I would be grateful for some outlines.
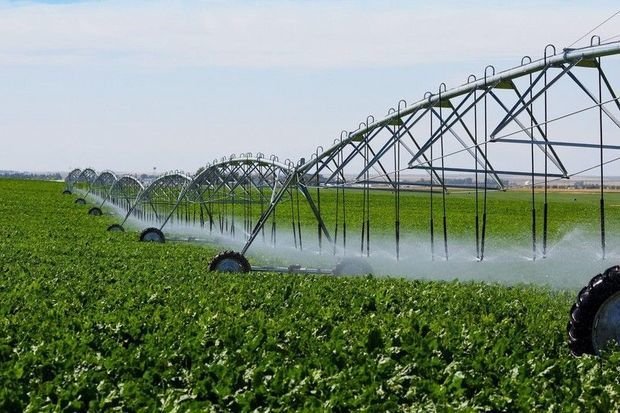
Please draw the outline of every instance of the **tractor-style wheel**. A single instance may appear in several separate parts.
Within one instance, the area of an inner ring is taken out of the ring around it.
[[[615,266],[606,270],[603,274],[599,274],[591,279],[587,286],[579,292],[576,302],[571,309],[567,328],[568,332],[568,342],[571,353],[577,356],[584,354],[599,354],[611,341],[620,344],[620,266]]]
[[[216,255],[211,261],[209,265],[209,271],[240,273],[246,273],[251,271],[251,266],[248,260],[240,253],[233,251],[225,251]]]
[[[150,242],[165,243],[165,237],[162,231],[157,228],[151,227],[142,231],[140,235],[140,241],[146,242]]]
[[[114,232],[124,232],[124,229],[122,225],[118,224],[111,224],[107,229],[107,231]]]
[[[77,204],[80,205],[84,205],[86,204],[86,200],[83,198],[78,198],[74,201],[76,205]]]
[[[373,270],[366,260],[359,258],[345,258],[340,261],[332,271],[334,275],[363,275],[372,274]]]
[[[70,190],[66,189],[62,191],[62,194],[65,195],[70,195],[73,193]]]
[[[99,216],[103,215],[103,214],[102,210],[98,207],[93,207],[89,209],[88,214],[94,216]]]

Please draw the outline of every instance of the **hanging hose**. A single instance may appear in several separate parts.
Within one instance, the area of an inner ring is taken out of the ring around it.
[[[231,213],[231,223],[230,230],[233,240],[235,237],[235,208],[236,198],[234,190],[233,190],[232,194]]]
[[[224,232],[224,218],[222,212],[222,203],[218,201],[217,206],[218,204],[218,218],[219,224],[220,234],[223,234]]]
[[[366,256],[370,256],[370,198],[369,173],[367,170],[365,177],[365,187],[364,187],[366,194],[365,200],[366,202],[365,206],[366,216],[366,226],[365,224],[366,232]],[[365,167],[368,161],[369,153],[368,146],[369,148],[369,143],[366,143],[365,150]]]
[[[433,184],[433,161],[434,157],[433,152],[433,144],[431,141],[430,150],[430,160],[429,164],[431,173],[430,176],[430,230],[431,253],[431,258],[433,261],[435,257],[434,238],[434,221],[433,198],[434,187]],[[430,134],[429,136],[433,137],[433,114],[431,111],[430,120]]]
[[[319,216],[321,216],[321,208],[320,187],[319,166],[319,162],[316,162],[316,181],[317,203],[317,208]],[[323,253],[322,252],[322,234],[321,225],[319,221],[317,224],[318,238],[319,254]],[[318,157],[318,147],[317,149],[317,159]]]
[[[443,124],[442,106],[441,87],[440,85],[439,94],[439,110],[440,132],[440,148],[441,152],[442,184],[442,210],[443,228],[444,250],[445,259],[448,260],[449,255],[448,254],[447,223],[446,202],[446,193],[447,191],[445,177],[445,169],[444,146],[444,133],[443,129],[444,123]]]
[[[229,224],[228,207],[228,203],[225,199],[223,202],[224,210],[223,217],[224,215],[225,232],[228,233],[229,233]],[[234,199],[234,194],[231,199],[235,200]]]
[[[478,105],[476,104],[477,100],[477,93],[474,89],[473,99],[474,103],[474,144],[476,148],[475,153],[475,157],[474,161],[475,165],[475,210],[475,220],[474,218],[475,229],[476,258],[480,260],[480,243],[479,220],[479,197],[478,162],[479,149],[478,146],[478,122],[477,109]]]
[[[487,215],[487,203],[488,181],[488,162],[486,161],[488,158],[488,116],[487,95],[485,92],[484,99],[484,116],[485,120],[484,131],[484,157],[485,161],[484,176],[483,203],[482,229],[481,238],[480,261],[484,260],[485,245],[486,237]],[[487,74],[485,68],[485,87]]]
[[[346,255],[347,237],[347,225],[346,202],[346,191],[344,187],[345,183],[345,179],[344,174],[341,169],[340,175],[338,179],[341,180],[342,186],[341,190],[342,192],[342,200],[341,204],[342,208],[342,228],[343,250],[343,255]],[[341,168],[344,161],[342,150],[340,150],[339,155],[339,168]],[[341,144],[342,142],[342,135],[341,137]]]
[[[260,216],[262,216],[264,212],[264,178],[265,177],[261,176],[261,180],[259,188],[260,206]],[[265,242],[265,227],[263,224],[261,227],[261,231],[263,243]]]
[[[276,209],[274,209],[272,216],[271,235],[271,242],[273,247],[275,247],[277,243],[276,232],[277,228],[276,219]]]
[[[342,213],[343,217],[342,224],[342,229],[343,249],[343,255],[346,255],[347,237],[347,225],[346,202],[346,192],[343,186],[342,191]],[[343,184],[344,186],[344,175],[342,178],[343,180]]]
[[[303,251],[302,238],[301,226],[300,211],[300,210],[299,189],[296,192],[296,198],[297,218],[297,231],[299,239],[299,249]]]
[[[535,261],[537,257],[536,213],[535,194],[535,159],[534,154],[535,128],[535,123],[533,105],[533,78],[532,74],[529,74],[529,88],[530,114],[530,136],[531,140],[530,149],[530,157],[531,167],[530,174],[531,182],[530,186],[531,194],[531,224],[532,246],[532,259]],[[522,64],[523,64],[526,57],[522,58]],[[531,61],[531,58],[527,57]]]
[[[602,95],[602,72],[600,58],[598,59],[598,70],[599,106],[599,124],[600,158],[600,221],[601,241],[602,259],[606,259],[606,244],[605,221],[605,210],[604,187],[604,161],[603,138],[603,118]]]
[[[214,222],[213,215],[213,211],[212,204],[208,206],[205,205],[205,208],[208,215],[209,221],[209,232],[212,233]]]
[[[368,219],[367,211],[368,181],[368,172],[365,172],[364,175],[363,195],[362,206],[362,219],[361,236],[360,255],[364,256],[365,242],[365,238]],[[367,144],[364,148],[364,161],[363,166],[365,171],[367,169],[368,159],[368,148]]]
[[[204,218],[203,204],[202,202],[198,205],[200,206],[199,213],[199,217],[200,227],[203,228],[205,223]]]
[[[290,188],[288,189],[290,197],[291,213],[291,221],[293,233],[294,246],[296,250],[298,246],[297,241],[297,232],[295,220],[294,203],[294,199],[293,194],[291,189]]]
[[[246,214],[247,218],[246,227],[245,233],[249,235],[252,230],[252,190],[251,181],[252,177],[249,173],[247,179],[246,191],[246,195],[247,203],[246,202],[247,209]]]
[[[394,207],[395,221],[395,245],[396,259],[398,262],[400,255],[400,142],[395,135],[394,158],[394,191],[395,197],[394,201],[395,203]],[[395,126],[393,134],[396,135],[397,129]],[[399,113],[400,111],[400,101],[399,103]]]
[[[546,258],[547,251],[548,231],[548,214],[549,210],[548,203],[548,145],[545,145],[544,150],[544,194],[543,217],[543,249],[542,254],[543,258]],[[544,78],[544,130],[545,140],[548,136],[548,111],[547,88],[548,87],[547,80],[547,68],[546,66],[543,74]],[[546,65],[547,55],[547,50],[550,45],[546,46],[544,55],[545,63]],[[554,53],[555,55],[555,47],[553,45]]]
[[[339,193],[340,189],[339,178],[340,180],[339,174],[336,179],[337,180],[336,187],[336,194],[335,217],[335,223],[334,236],[333,251],[333,255],[336,255],[336,251],[338,239],[339,217],[339,211],[340,197]]]

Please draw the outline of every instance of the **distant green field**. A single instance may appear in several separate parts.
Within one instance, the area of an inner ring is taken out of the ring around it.
[[[556,239],[571,229],[578,227],[589,232],[596,232],[600,230],[599,194],[591,192],[572,193],[562,192],[548,192],[548,227],[550,239]],[[487,205],[487,232],[490,237],[509,237],[517,239],[529,238],[531,232],[532,210],[531,195],[529,191],[489,191]],[[457,237],[472,235],[475,230],[475,193],[471,191],[451,191],[445,197],[448,233]],[[428,232],[431,215],[430,210],[430,193],[402,191],[400,199],[400,224],[403,231],[422,233]],[[392,191],[371,190],[371,205],[370,212],[371,228],[378,233],[392,233],[396,219],[394,195]],[[348,190],[346,196],[346,213],[351,228],[360,227],[362,220],[362,190]],[[605,193],[606,203],[606,218],[608,230],[617,232],[620,228],[620,193]],[[335,189],[322,189],[321,193],[322,205],[322,215],[331,228],[335,223]],[[443,203],[441,194],[436,192],[433,196],[433,217],[436,231],[442,226]],[[535,196],[537,231],[539,235],[543,233],[543,192],[537,192]],[[309,208],[303,208],[302,221],[309,224],[315,221]],[[479,191],[479,215],[481,223],[483,210],[483,192]],[[311,191],[316,199],[316,191]]]
[[[336,236],[336,228],[341,242],[345,223],[348,237],[359,238],[367,218],[370,223],[370,237],[388,239],[395,237],[396,220],[399,221],[401,238],[410,236],[419,239],[429,239],[431,216],[436,240],[443,238],[443,221],[444,197],[438,192],[433,194],[431,215],[431,193],[418,191],[400,191],[400,213],[397,217],[394,191],[370,189],[370,213],[365,219],[363,208],[363,191],[359,189],[349,189],[337,196],[336,188],[323,188],[318,194],[316,188],[308,188],[313,201],[320,209],[321,216],[331,236]],[[487,195],[486,216],[486,233],[487,245],[530,247],[532,243],[532,199],[529,190],[505,191],[489,191]],[[600,194],[595,192],[548,192],[548,207],[547,236],[549,244],[555,242],[573,230],[579,230],[594,237],[600,236]],[[476,196],[474,191],[452,190],[445,197],[446,224],[448,239],[468,240],[473,248],[476,231]],[[240,188],[236,188],[234,202],[229,197],[225,203],[221,201],[223,193],[213,198],[217,200],[210,205],[217,230],[219,216],[230,226],[234,220],[237,230],[244,227],[244,214],[250,217],[252,225],[267,207],[270,194],[266,189],[262,205],[258,191],[252,190],[249,195]],[[317,221],[307,201],[295,191],[284,196],[270,219],[265,226],[266,231],[270,230],[272,221],[276,222],[279,233],[292,233],[293,224],[299,222],[306,238],[317,239]],[[605,221],[607,234],[620,234],[620,192],[605,193]],[[200,204],[191,202],[182,204],[174,214],[171,223],[185,219],[196,223],[200,215]],[[538,191],[535,196],[536,223],[535,232],[538,246],[542,245],[544,226],[544,194]],[[478,234],[482,236],[484,205],[484,194],[479,190],[478,199]],[[165,216],[177,200],[155,200],[160,216]],[[146,206],[146,212],[153,208]]]
[[[565,345],[566,321],[574,293],[524,286],[508,287],[478,283],[413,281],[400,279],[264,274],[234,275],[207,273],[206,266],[217,249],[185,244],[138,243],[136,233],[108,233],[104,229],[119,218],[87,216],[88,206],[74,205],[74,197],[61,195],[62,183],[0,180],[0,411],[250,411],[254,409],[280,411],[453,411],[615,411],[620,402],[619,351],[601,359],[592,357],[572,358]],[[554,199],[555,213],[573,214],[574,219],[596,217],[596,195],[560,195]],[[522,194],[493,194],[493,202],[513,197],[502,212],[494,208],[494,218],[511,226],[512,213],[527,207],[527,197]],[[390,226],[390,217],[377,217],[377,225]],[[463,201],[462,220],[471,216],[467,202]],[[456,206],[463,195],[450,194],[448,201]],[[423,230],[423,219],[406,224]],[[453,230],[460,228],[455,214]]]

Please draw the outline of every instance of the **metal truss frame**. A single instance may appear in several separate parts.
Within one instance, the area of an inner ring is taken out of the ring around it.
[[[131,215],[135,212],[139,219],[144,219],[161,222],[162,218],[167,212],[166,210],[176,204],[180,195],[193,179],[187,175],[176,172],[161,175],[140,192],[133,203],[128,210],[123,220],[120,225],[124,225]],[[164,210],[158,209],[163,206]]]
[[[130,175],[123,175],[118,178],[110,188],[106,197],[100,205],[100,209],[106,202],[108,202],[117,207],[124,209],[128,211],[145,188],[142,182],[135,177]]]
[[[337,245],[347,246],[346,209],[345,191],[351,190],[361,191],[361,212],[360,251],[362,255],[371,255],[371,194],[376,189],[393,194],[396,258],[400,256],[401,191],[417,190],[429,196],[429,227],[431,254],[447,260],[449,256],[446,193],[453,190],[466,190],[475,196],[475,251],[479,260],[484,260],[487,225],[487,192],[506,190],[513,176],[529,178],[532,203],[532,253],[535,259],[538,253],[538,244],[536,199],[543,198],[542,257],[547,253],[548,211],[548,189],[551,181],[570,178],[580,173],[571,168],[564,151],[586,149],[598,151],[598,162],[590,168],[600,174],[600,216],[601,248],[605,256],[605,164],[605,152],[620,150],[620,145],[608,138],[620,131],[620,101],[602,62],[605,57],[620,54],[620,42],[602,44],[595,35],[588,47],[558,51],[551,44],[545,47],[543,57],[535,61],[526,55],[516,67],[496,73],[494,66],[487,66],[482,77],[470,75],[466,83],[451,89],[442,83],[436,92],[427,92],[421,100],[409,105],[403,99],[382,118],[367,117],[355,130],[342,132],[328,149],[320,147],[306,160],[281,162],[274,155],[267,159],[261,154],[224,157],[210,164],[193,178],[177,173],[164,175],[139,191],[132,203],[127,195],[121,205],[128,210],[123,223],[135,212],[158,223],[160,230],[191,209],[199,212],[200,225],[212,232],[234,234],[241,232],[246,241],[241,252],[245,254],[259,235],[265,236],[265,228],[272,222],[271,239],[275,243],[275,216],[277,204],[288,200],[299,203],[300,196],[305,199],[316,219],[319,247],[325,238],[336,252]],[[588,111],[596,112],[597,120],[590,125],[595,140],[556,138],[552,132],[556,123]],[[557,115],[553,114],[552,96],[566,87],[585,103],[573,110]],[[321,208],[321,190],[334,190],[336,207],[327,212]],[[68,188],[84,180],[91,183],[88,170],[75,170],[66,179]],[[302,248],[300,220],[296,222],[292,211],[295,247]],[[436,249],[436,226],[441,229],[443,249]],[[325,213],[335,214],[335,227],[327,228]],[[239,231],[234,217],[243,214],[243,230]],[[506,160],[498,156],[500,149],[515,155]],[[157,211],[157,199],[164,199],[165,208]],[[442,218],[440,225],[433,222],[436,215]],[[109,189],[111,194],[114,189],[124,177]],[[467,177],[454,180],[453,175]]]
[[[77,175],[74,180],[71,181],[70,188],[72,190],[76,188],[81,191],[82,191],[86,194],[89,192],[92,185],[96,180],[99,175],[91,168],[87,168],[80,171]],[[85,188],[80,188],[81,184],[85,184]],[[74,170],[72,173],[76,172],[78,170]]]
[[[597,37],[593,37],[591,46],[577,49],[565,49],[558,54],[551,44],[545,48],[544,57],[535,61],[526,56],[517,67],[496,74],[493,66],[487,66],[483,77],[479,79],[471,75],[466,84],[450,90],[443,83],[435,94],[428,92],[423,99],[411,105],[401,100],[384,118],[376,120],[371,115],[353,132],[344,131],[331,147],[325,150],[320,146],[307,163],[303,158],[292,173],[287,185],[346,188],[361,188],[364,192],[364,215],[369,216],[370,202],[367,194],[373,186],[382,186],[398,193],[402,188],[427,187],[432,201],[434,193],[439,192],[441,197],[444,255],[448,259],[448,249],[445,196],[449,188],[468,188],[476,191],[476,208],[478,212],[478,190],[483,193],[481,202],[482,217],[476,216],[476,248],[478,259],[484,259],[486,220],[486,193],[490,190],[506,190],[504,176],[525,176],[531,178],[532,188],[541,180],[544,193],[544,223],[542,255],[546,255],[548,210],[547,193],[549,179],[569,179],[571,174],[557,150],[562,147],[599,149],[601,153],[601,190],[603,186],[603,150],[620,150],[620,145],[605,143],[603,139],[603,116],[620,129],[620,113],[614,113],[614,108],[620,110],[620,103],[609,78],[602,69],[601,57],[620,54],[620,43],[596,44]],[[597,143],[577,142],[551,139],[547,127],[555,120],[548,117],[548,95],[556,85],[568,80],[591,101],[591,109],[600,111],[601,118],[598,126],[600,137]],[[495,149],[500,145],[525,144],[531,146],[531,158],[521,164],[522,168],[507,168],[493,164],[488,147]],[[470,174],[473,178],[468,186],[446,182],[446,173]],[[364,218],[362,233],[362,253],[370,254],[370,219]],[[593,71],[598,79],[598,90],[589,89],[578,70]],[[449,158],[458,153],[470,155],[472,166],[452,166]],[[246,252],[268,218],[261,216],[242,251]],[[402,176],[405,170],[427,172],[429,180],[412,180]],[[604,255],[605,243],[603,193],[601,196],[601,242]],[[537,241],[535,215],[533,210],[532,234],[532,254],[536,254]],[[444,146],[450,139],[461,148],[448,154]],[[544,169],[534,165],[535,152],[543,156]],[[395,216],[397,257],[400,218]],[[432,217],[430,224],[431,244],[435,243]],[[309,191],[303,192],[310,203],[315,204]],[[324,226],[319,207],[316,219]],[[276,193],[271,202],[276,204],[281,197]],[[517,127],[517,132],[507,130],[509,126]],[[522,139],[510,138],[520,132]],[[609,96],[608,100],[603,99],[604,94]],[[268,208],[265,215],[274,209]]]

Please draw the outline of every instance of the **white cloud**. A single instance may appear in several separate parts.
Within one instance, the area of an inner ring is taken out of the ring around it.
[[[208,160],[231,152],[258,151],[296,159],[313,151],[317,145],[329,145],[342,129],[352,130],[370,113],[380,117],[403,96],[410,102],[422,98],[425,90],[435,90],[442,80],[450,87],[463,83],[471,71],[479,75],[485,64],[494,63],[500,70],[519,63],[522,54],[541,57],[545,43],[569,44],[614,12],[607,7],[592,3],[567,6],[558,0],[541,4],[526,0],[517,6],[470,1],[449,1],[419,6],[416,2],[338,1],[197,2],[115,1],[58,4],[22,3],[17,6],[0,3],[0,71],[8,103],[0,114],[1,135],[10,143],[0,153],[0,164],[11,169],[60,169],[88,165],[98,168],[149,170],[155,164],[160,168],[195,168]],[[620,16],[596,32],[608,37],[615,36]],[[246,70],[202,70],[202,68],[236,67]],[[175,70],[195,66],[201,70]]]
[[[430,7],[401,5],[396,7],[370,7],[353,2],[230,3],[224,2],[189,3],[149,2],[89,2],[60,5],[31,3],[17,7],[0,7],[0,64],[115,64],[163,67],[193,66],[204,67],[239,67],[252,68],[285,67],[321,69],[358,66],[377,67],[407,66],[427,62],[439,63],[443,62],[520,56],[527,53],[539,56],[545,43],[554,42],[561,46],[569,44],[613,12],[589,5],[520,7],[516,6],[489,7],[483,4],[472,4],[456,9],[452,3]],[[613,23],[601,28],[603,34],[613,36]]]

